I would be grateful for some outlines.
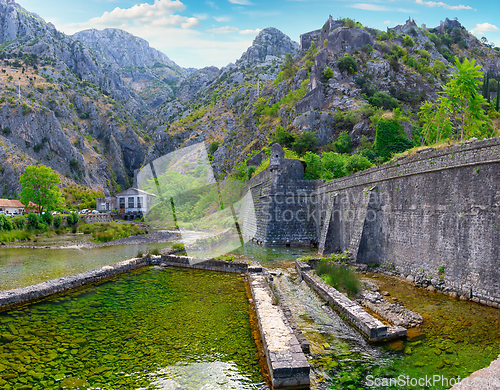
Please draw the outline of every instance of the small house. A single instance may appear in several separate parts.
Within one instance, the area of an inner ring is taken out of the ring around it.
[[[0,211],[2,211],[8,214],[17,215],[22,215],[24,211],[24,206],[20,201],[16,200],[0,199]]]

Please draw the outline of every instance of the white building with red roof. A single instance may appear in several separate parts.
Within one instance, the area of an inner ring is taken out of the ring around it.
[[[22,215],[24,211],[24,206],[20,201],[16,200],[0,199],[0,211],[2,211],[8,214],[18,215]]]

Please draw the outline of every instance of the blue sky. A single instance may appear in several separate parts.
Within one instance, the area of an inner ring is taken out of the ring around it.
[[[462,24],[480,38],[484,36],[490,41],[500,45],[500,2],[496,0],[477,1],[467,0],[447,0],[443,1],[409,0],[396,1],[384,0],[181,0],[16,0],[26,9],[55,24],[58,29],[68,34],[88,28],[102,29],[107,27],[120,28],[149,41],[151,46],[165,53],[174,61],[184,67],[224,66],[240,57],[260,30],[267,27],[276,27],[298,42],[301,33],[321,28],[330,14],[334,17],[349,17],[359,21],[365,25],[383,30],[405,22],[410,15],[419,25],[425,24],[429,27],[434,27],[447,17],[451,19],[457,17]]]

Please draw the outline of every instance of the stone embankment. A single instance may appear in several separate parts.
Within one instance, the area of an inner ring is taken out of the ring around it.
[[[11,307],[38,300],[93,283],[102,281],[113,277],[123,273],[150,265],[154,259],[146,257],[134,258],[110,265],[105,266],[89,271],[75,275],[56,279],[44,282],[31,286],[16,289],[0,291],[0,310],[4,310]]]
[[[299,260],[295,260],[295,266],[298,272],[305,281],[324,299],[329,303],[346,318],[354,326],[372,342],[392,339],[406,336],[407,332],[406,329],[400,326],[386,326],[380,321],[369,314],[358,304],[352,301],[322,280],[316,274],[308,264]]]
[[[162,254],[160,265],[195,269],[209,271],[213,271],[231,273],[249,273],[262,272],[262,268],[258,262],[227,261],[212,259],[195,259],[191,257],[181,256],[169,254]]]
[[[497,360],[493,361],[490,366],[477,371],[473,373],[468,377],[464,379],[459,383],[453,386],[450,390],[496,390],[500,389],[500,355]]]

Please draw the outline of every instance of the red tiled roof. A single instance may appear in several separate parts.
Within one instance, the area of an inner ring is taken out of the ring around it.
[[[16,200],[0,199],[0,207],[11,207],[20,208],[24,208],[24,206],[20,201]]]

